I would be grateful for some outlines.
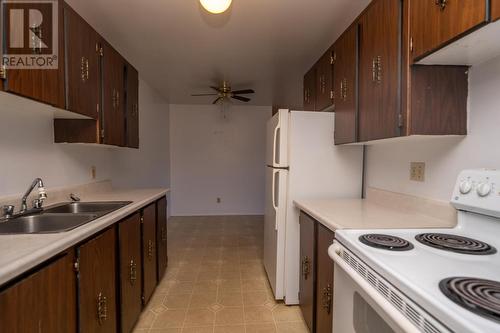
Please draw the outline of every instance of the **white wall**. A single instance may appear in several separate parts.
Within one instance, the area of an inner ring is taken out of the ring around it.
[[[53,117],[48,108],[37,103],[14,97],[14,101],[9,97],[9,104],[0,102],[0,196],[22,194],[35,177],[42,177],[47,187],[55,187],[75,185],[91,182],[91,166],[97,166],[97,180],[113,179],[119,186],[153,187],[168,186],[169,163],[168,156],[168,105],[141,79],[140,84],[140,95],[141,149],[137,151],[121,148],[108,148],[69,144],[55,144],[53,137]]]
[[[266,123],[271,115],[271,107],[231,106],[227,109],[225,120],[222,115],[220,106],[182,105],[170,105],[171,180],[173,215],[241,215],[264,214],[265,157]],[[223,201],[219,204],[216,202],[217,196]]]
[[[372,146],[368,148],[367,168],[367,185],[393,191],[448,201],[451,197],[452,190],[458,174],[461,170],[469,168],[500,168],[500,146],[499,142],[500,108],[500,57],[470,69],[469,97],[470,101],[469,120],[469,135],[463,139],[439,139],[422,142],[388,143],[378,146]],[[411,161],[419,161],[426,162],[426,181],[422,183],[409,181],[409,169]]]

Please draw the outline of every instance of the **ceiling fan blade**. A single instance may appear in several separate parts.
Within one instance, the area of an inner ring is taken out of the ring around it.
[[[248,102],[252,100],[250,99],[245,97],[233,95],[232,98],[238,100],[245,102]]]
[[[241,90],[233,91],[232,93],[237,95],[246,94],[253,94],[256,92],[252,89],[244,89],[246,90]]]
[[[199,96],[216,96],[219,94],[215,93],[211,93],[209,94],[193,94],[190,96],[196,96],[194,97]]]
[[[218,97],[212,104],[214,104],[214,105],[218,103],[219,101],[223,99],[222,97]]]

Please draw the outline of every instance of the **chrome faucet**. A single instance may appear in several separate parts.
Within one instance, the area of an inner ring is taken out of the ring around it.
[[[33,209],[37,210],[41,210],[42,208],[43,202],[47,197],[43,182],[41,178],[36,178],[27,190],[23,197],[22,196],[22,201],[20,213],[24,213],[28,211],[27,200],[29,196],[34,189],[34,188],[38,186],[38,199],[34,200],[33,205]]]

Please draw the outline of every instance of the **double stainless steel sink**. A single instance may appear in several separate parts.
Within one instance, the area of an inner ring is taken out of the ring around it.
[[[95,220],[127,205],[132,202],[129,201],[111,202],[75,202],[59,204],[48,208],[33,214],[11,218],[0,224],[0,234],[29,234],[58,233],[68,231]]]

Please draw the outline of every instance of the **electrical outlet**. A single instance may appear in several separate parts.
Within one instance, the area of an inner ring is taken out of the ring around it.
[[[94,180],[96,179],[96,168],[95,166],[91,166],[91,179]]]
[[[423,162],[411,162],[410,169],[410,180],[414,181],[423,182],[425,181],[425,163]]]
[[[221,202],[221,198],[218,197],[216,201],[217,201],[218,204],[222,203]]]

